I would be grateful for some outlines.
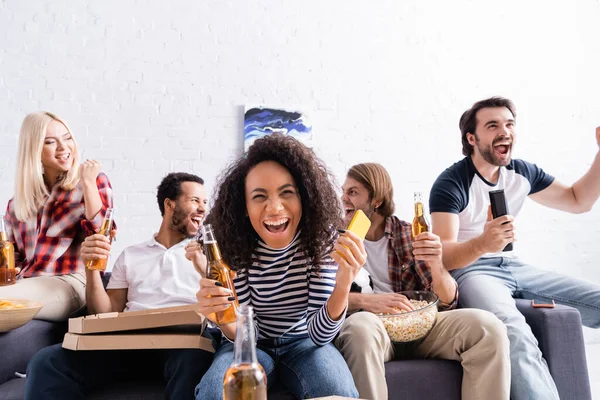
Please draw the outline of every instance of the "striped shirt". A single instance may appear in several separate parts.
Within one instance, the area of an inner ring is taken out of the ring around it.
[[[108,177],[100,172],[96,181],[102,204],[101,209],[93,220],[86,220],[82,183],[78,182],[75,188],[71,190],[66,190],[55,184],[37,215],[24,222],[17,220],[14,210],[13,198],[9,201],[6,213],[6,219],[9,239],[15,246],[15,265],[22,268],[18,278],[46,275],[59,275],[85,271],[79,253],[80,246],[85,237],[97,232],[101,226],[107,208],[113,207],[112,188]]]
[[[270,338],[278,338],[282,336],[309,336],[315,344],[322,346],[332,341],[338,332],[344,320],[343,316],[337,321],[332,320],[327,313],[326,303],[334,288],[337,269],[337,265],[328,254],[321,260],[319,273],[312,271],[310,260],[300,248],[299,233],[285,249],[272,249],[260,240],[253,255],[253,263],[246,273],[240,272],[234,282],[240,304],[251,305],[255,311],[255,319],[259,339]]]

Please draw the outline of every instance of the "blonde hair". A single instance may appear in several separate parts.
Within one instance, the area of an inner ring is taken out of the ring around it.
[[[73,135],[67,124],[57,116],[49,112],[36,112],[27,115],[24,119],[20,131],[18,149],[14,199],[13,204],[16,218],[20,221],[25,221],[35,216],[49,194],[48,190],[44,182],[43,169],[41,158],[47,128],[50,122],[55,121],[62,123],[70,134]],[[78,170],[78,157],[77,144],[73,136],[74,150],[73,155],[73,164],[70,170],[60,176],[60,187],[67,190],[73,189],[79,181]]]
[[[374,200],[381,203],[375,210],[384,217],[391,217],[395,210],[395,205],[393,199],[393,187],[390,176],[385,168],[381,165],[377,163],[363,163],[352,166],[348,172],[347,176],[361,183],[369,192],[370,201]]]

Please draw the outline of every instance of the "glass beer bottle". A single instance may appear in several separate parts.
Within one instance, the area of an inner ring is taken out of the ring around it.
[[[237,321],[236,313],[239,306],[235,289],[233,282],[234,273],[222,258],[218,244],[211,224],[202,225],[202,237],[205,254],[207,258],[207,278],[218,281],[226,288],[231,290],[235,299],[230,307],[223,311],[217,312],[212,318],[218,326],[224,325]]]
[[[423,232],[428,232],[430,229],[430,224],[427,219],[424,212],[423,199],[423,192],[414,192],[414,203],[415,215],[412,224],[412,230],[413,238],[417,236]]]
[[[267,377],[263,367],[257,362],[255,334],[253,319],[253,308],[243,304],[239,309],[234,346],[234,360],[226,372],[223,384],[223,400],[267,400]]]
[[[107,210],[100,229],[98,233],[108,237],[112,242],[112,238],[110,234],[113,226],[113,222],[114,208],[108,208]],[[91,260],[86,263],[86,268],[93,270],[105,271],[107,264],[108,259],[100,259],[96,260]]]
[[[16,276],[14,252],[13,244],[9,241],[4,219],[4,215],[0,215],[0,286],[4,286],[11,285],[16,283]]]

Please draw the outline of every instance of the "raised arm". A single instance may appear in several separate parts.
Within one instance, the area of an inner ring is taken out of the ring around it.
[[[590,169],[575,183],[570,187],[555,181],[545,189],[539,192],[529,195],[531,199],[545,206],[556,209],[573,213],[583,213],[589,211],[600,196],[600,152],[598,152],[595,157]],[[600,145],[600,127],[596,127],[596,140],[599,147]]]
[[[92,160],[87,160],[79,166],[79,174],[83,189],[85,209],[85,215],[86,219],[92,221],[103,207],[103,203],[98,185],[97,184],[97,178],[101,170],[101,165],[98,161]]]
[[[366,260],[366,252],[361,239],[352,232],[347,232],[338,237],[332,253],[321,260],[319,272],[310,272],[309,287],[309,301],[307,315],[307,325],[309,336],[315,344],[322,346],[332,341],[343,323],[348,305],[348,297],[352,283],[356,275]]]
[[[367,255],[363,242],[357,235],[350,231],[348,231],[339,236],[331,256],[339,266],[335,278],[335,286],[330,298],[327,302],[327,310],[330,318],[337,321],[346,312],[348,304],[348,297],[352,283],[360,269],[366,261]]]

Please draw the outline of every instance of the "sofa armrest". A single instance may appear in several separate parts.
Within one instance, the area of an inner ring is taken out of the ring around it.
[[[55,344],[62,340],[66,329],[66,323],[56,323],[34,319],[23,326],[6,333],[0,333],[0,353],[3,357],[0,361],[0,384],[9,380],[15,378],[15,372],[25,373],[27,365],[32,356],[44,347]]]
[[[525,317],[539,343],[539,347],[548,364],[550,372],[556,384],[561,399],[568,399],[587,400],[592,398],[587,365],[581,317],[579,311],[574,308],[558,304],[553,308],[535,308],[531,306],[531,300],[516,299],[516,306]]]

